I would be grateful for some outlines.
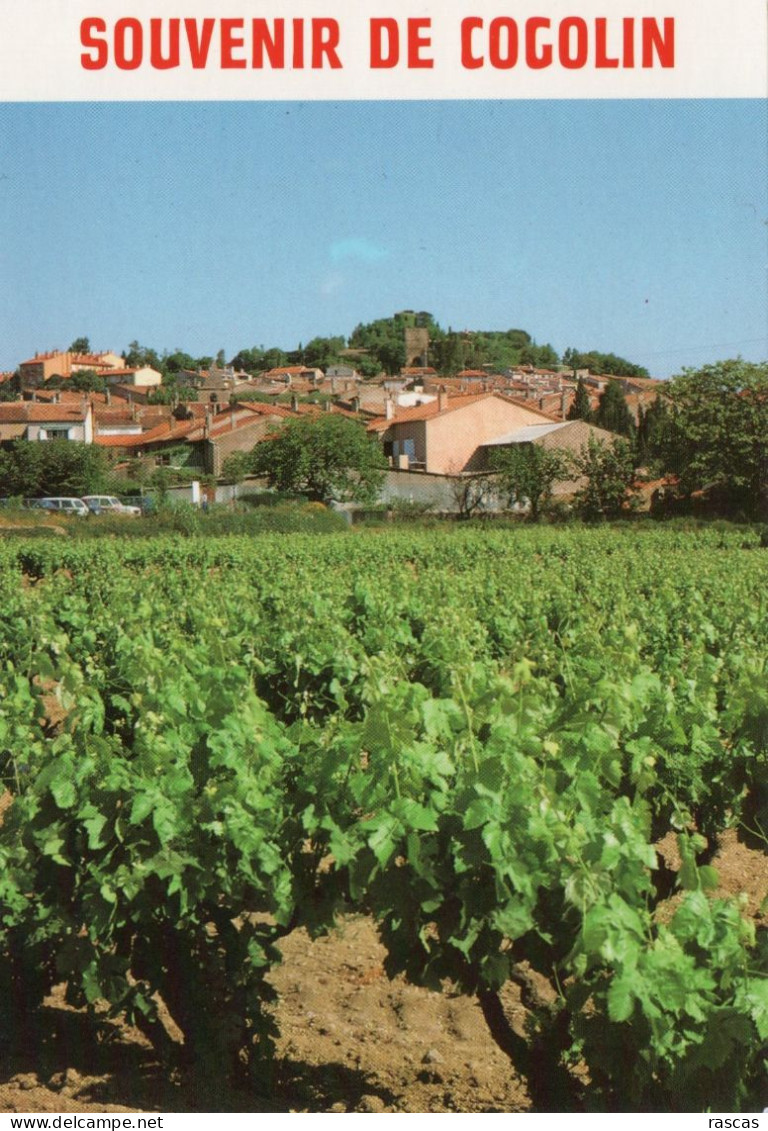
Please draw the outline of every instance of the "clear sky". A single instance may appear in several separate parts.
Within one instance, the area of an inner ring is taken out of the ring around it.
[[[160,352],[181,349],[195,356],[263,345],[291,349],[317,335],[350,334],[355,325],[408,308],[430,311],[445,329],[525,329],[540,343],[617,353],[661,376],[737,354],[754,361],[768,358],[768,121],[763,101],[708,101],[1,104],[0,113],[0,369],[12,369],[39,350],[66,349],[75,337],[88,336],[93,348],[123,351],[133,339]]]

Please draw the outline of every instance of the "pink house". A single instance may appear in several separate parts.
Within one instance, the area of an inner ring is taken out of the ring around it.
[[[498,437],[530,425],[553,423],[552,417],[527,404],[497,392],[450,396],[443,389],[436,400],[410,408],[394,410],[390,402],[388,415],[371,422],[368,431],[379,436],[393,467],[415,469],[433,473],[453,475],[483,467],[483,446]]]

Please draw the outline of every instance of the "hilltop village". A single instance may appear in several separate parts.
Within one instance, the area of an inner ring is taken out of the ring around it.
[[[357,421],[380,446],[389,469],[383,489],[384,501],[399,498],[454,509],[457,477],[476,476],[488,468],[490,452],[503,446],[534,445],[577,452],[591,439],[609,442],[615,431],[599,410],[609,384],[621,395],[624,419],[636,426],[665,383],[645,376],[616,373],[595,373],[575,354],[561,363],[550,346],[536,347],[524,330],[488,335],[442,333],[429,316],[407,311],[357,330],[351,339],[317,339],[293,354],[245,349],[233,358],[195,359],[181,352],[163,357],[134,343],[127,352],[92,351],[88,339],[77,339],[69,350],[41,352],[22,361],[14,373],[4,374],[5,399],[0,405],[0,443],[65,439],[103,448],[116,472],[161,467],[214,480],[230,477],[237,462],[288,420],[331,413]],[[496,353],[496,361],[477,360],[482,353]]]

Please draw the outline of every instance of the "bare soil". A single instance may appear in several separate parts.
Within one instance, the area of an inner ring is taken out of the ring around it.
[[[459,995],[437,995],[384,976],[383,951],[370,920],[352,916],[333,935],[313,941],[302,931],[295,932],[283,943],[284,963],[272,973],[279,996],[278,1016],[281,1034],[275,1080],[256,1093],[226,1091],[210,1085],[173,1084],[163,1075],[147,1042],[135,1031],[115,1026],[107,1039],[97,1038],[86,1016],[65,1006],[60,988],[34,1017],[22,1018],[9,1046],[0,1049],[0,1112],[237,1111],[270,1112],[518,1112],[529,1108],[525,1085],[491,1039],[475,1000]],[[746,892],[745,913],[766,922],[761,906],[768,891],[768,866],[765,853],[740,841],[734,832],[726,832],[714,863],[722,879],[717,895]],[[511,991],[504,1003],[515,1028],[522,1033],[525,1010]]]

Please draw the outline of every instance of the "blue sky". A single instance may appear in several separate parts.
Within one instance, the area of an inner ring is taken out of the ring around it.
[[[539,343],[615,352],[662,376],[739,353],[752,361],[768,358],[768,170],[766,106],[762,101],[707,101],[6,104],[0,105],[0,370],[86,334],[94,348],[122,351],[135,339],[160,351],[181,348],[196,356],[258,345],[292,348],[316,335],[350,334],[355,325],[406,308],[431,311],[441,325],[455,329],[526,329]]]

